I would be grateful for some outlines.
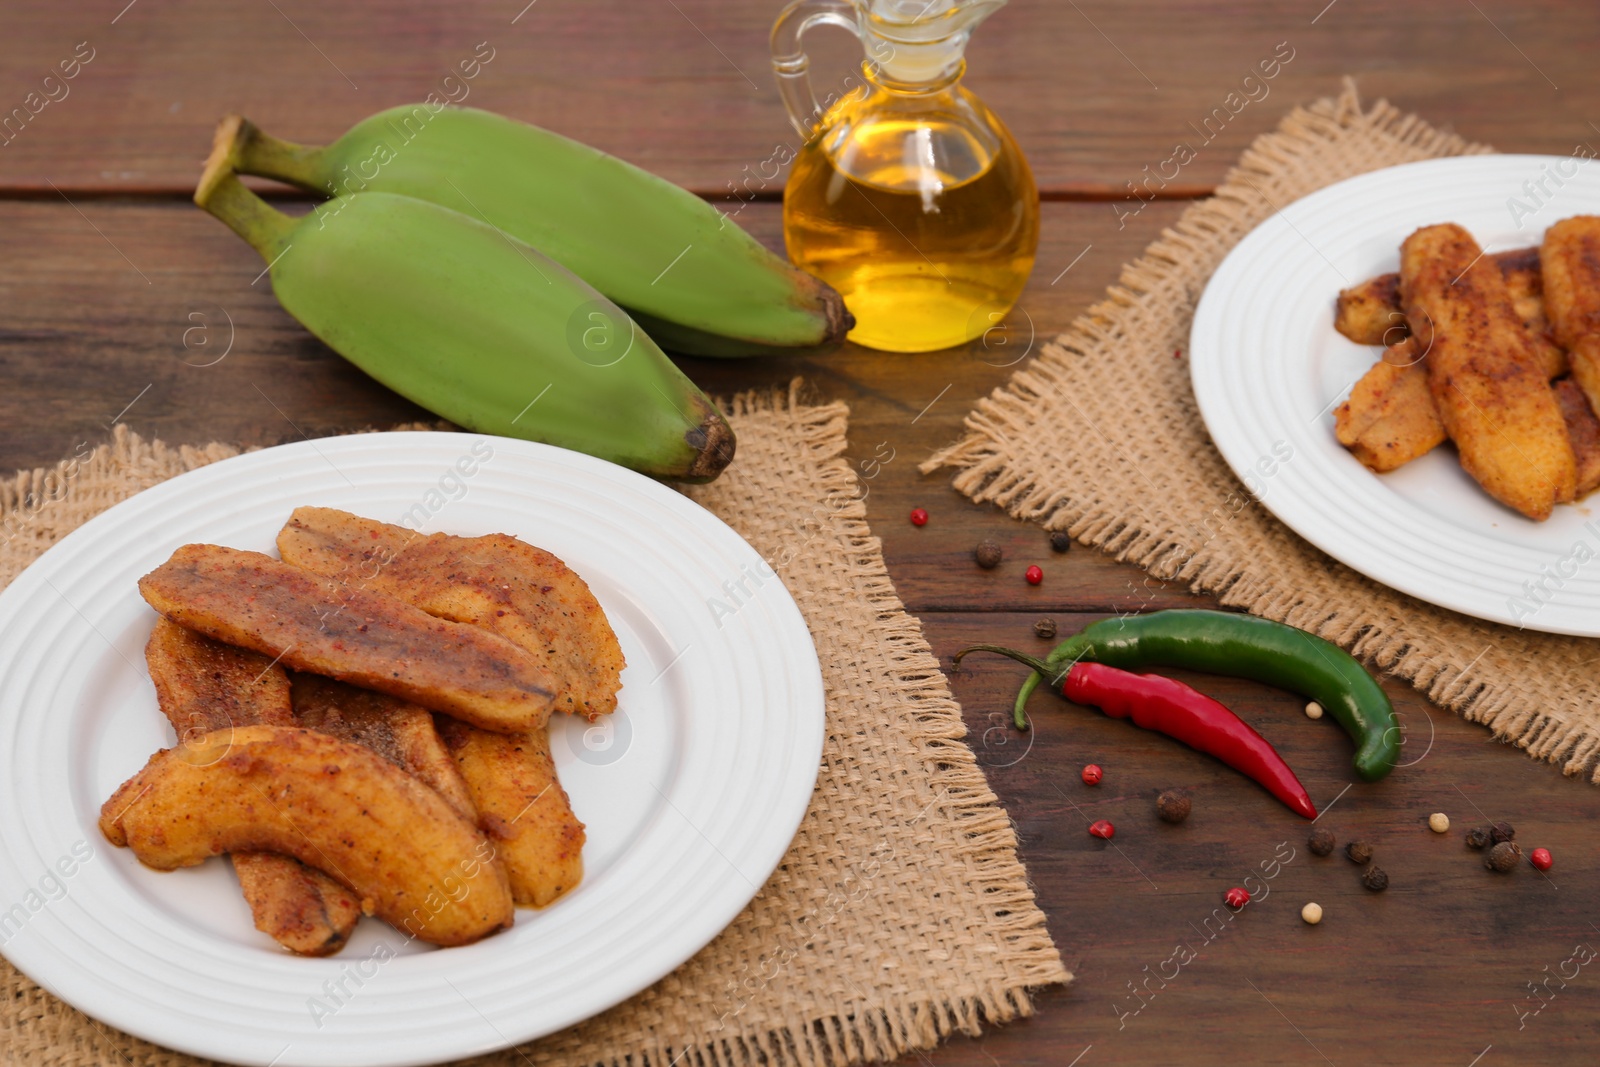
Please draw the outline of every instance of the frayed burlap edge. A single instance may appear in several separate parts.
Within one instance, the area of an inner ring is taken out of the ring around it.
[[[926,768],[929,807],[949,816],[957,833],[950,857],[965,867],[965,883],[980,891],[982,936],[1003,945],[1005,977],[950,976],[946,990],[868,990],[864,997],[844,993],[841,1007],[775,1025],[712,1026],[713,1037],[686,1045],[658,1039],[649,1021],[661,1015],[650,999],[669,992],[657,986],[616,1010],[633,1010],[642,1020],[643,1035],[611,1044],[590,1030],[609,1028],[608,1015],[526,1048],[542,1063],[557,1067],[753,1067],[757,1064],[831,1067],[893,1059],[911,1051],[930,1048],[957,1032],[976,1037],[982,1029],[1034,1014],[1029,990],[1070,981],[1016,853],[1016,832],[966,744],[962,714],[917,619],[905,611],[886,569],[879,539],[869,530],[863,490],[845,455],[848,405],[838,402],[809,406],[798,378],[787,388],[741,392],[723,406],[746,449],[751,419],[785,422],[803,451],[794,464],[813,473],[806,497],[823,502],[828,525],[840,548],[852,598],[872,615],[871,634],[849,634],[837,649],[828,648],[832,636],[812,627],[827,679],[830,657],[848,656],[847,646],[865,639],[888,649],[893,671],[882,691],[894,697],[884,705],[909,709],[895,726],[920,751]],[[804,612],[808,607],[804,581],[786,572],[784,546],[743,525],[753,510],[771,507],[764,494],[742,508],[727,498],[722,482],[685,490],[753,543],[794,592]],[[786,873],[782,866],[761,893],[784,894]],[[505,1053],[493,1060],[508,1067],[522,1060]],[[808,813],[796,840],[805,838],[813,813]],[[824,780],[830,759],[825,748]]]
[[[1072,981],[1047,930],[1026,873],[1016,858],[1017,839],[1014,827],[964,740],[967,733],[960,707],[917,618],[906,611],[887,571],[879,538],[871,532],[860,482],[845,455],[848,405],[836,402],[810,409],[802,424],[828,500],[848,499],[838,513],[842,536],[852,551],[861,597],[888,627],[876,635],[890,643],[898,669],[896,694],[915,707],[920,741],[932,751],[930,778],[963,833],[957,855],[973,864],[972,884],[982,887],[990,931],[997,932],[1022,968],[1023,986],[995,981],[980,991],[940,1003],[929,997],[897,997],[866,1020],[854,1020],[855,1041],[828,1041],[831,1064],[891,1059],[918,1048],[930,1048],[956,1031],[977,1037],[985,1020],[992,1026],[1034,1014],[1028,989]],[[786,391],[750,392],[735,397],[729,414],[736,417],[762,410],[803,411],[799,378]],[[806,1030],[838,1038],[852,1029],[844,1019],[834,1018]],[[861,1051],[852,1058],[839,1058],[854,1046]],[[876,1039],[869,1045],[862,1039],[863,1031]]]
[[[953,486],[976,501],[997,503],[1014,516],[1063,530],[1117,558],[1256,614],[1294,624],[1340,644],[1410,683],[1434,701],[1572,775],[1585,774],[1600,783],[1600,698],[1581,670],[1598,651],[1595,642],[1518,630],[1455,615],[1368,581],[1281,529],[1260,539],[1283,544],[1300,571],[1278,582],[1256,565],[1260,561],[1209,538],[1194,552],[1158,501],[1146,506],[1111,487],[1071,483],[1029,451],[1044,411],[1084,418],[1070,391],[1082,388],[1082,360],[1128,359],[1128,345],[1151,339],[1138,331],[1163,317],[1158,308],[1180,308],[1182,329],[1163,336],[1164,354],[1187,343],[1187,331],[1204,282],[1243,236],[1285,203],[1342,177],[1414,160],[1493,151],[1396,110],[1384,100],[1363,111],[1353,80],[1346,78],[1341,94],[1292,111],[1277,129],[1255,139],[1212,198],[1194,204],[1120,274],[1119,284],[1042,350],[1040,356],[968,413],[965,437],[920,464],[923,472],[954,466]],[[1201,465],[1238,497],[1248,495],[1201,430],[1197,444],[1209,454]],[[1519,656],[1535,663],[1541,655],[1572,672],[1562,686],[1538,680],[1516,668]],[[1319,599],[1306,593],[1311,565],[1332,576],[1344,599]],[[1186,373],[1180,385],[1179,414],[1200,426]],[[1358,157],[1346,173],[1337,173],[1340,152]],[[1313,183],[1295,184],[1307,174],[1319,175]]]
[[[902,973],[859,996],[828,988],[769,1004],[766,1012],[741,1008],[731,1024],[713,1010],[699,1018],[655,1010],[651,996],[672,1004],[691,1000],[683,981],[694,960],[639,996],[567,1031],[474,1062],[524,1065],[531,1056],[548,1067],[750,1067],[755,1064],[825,1067],[888,1059],[1033,1013],[1030,990],[1070,981],[1016,852],[1016,834],[966,743],[962,716],[916,619],[904,611],[869,527],[860,484],[844,455],[849,408],[842,403],[807,405],[798,380],[786,390],[742,393],[725,406],[746,448],[762,433],[779,433],[815,479],[807,487],[813,516],[842,547],[848,595],[872,621],[868,630],[835,638],[859,656],[864,640],[883,650],[891,669],[881,689],[896,699],[869,710],[874,719],[890,706],[905,709],[893,727],[922,757],[925,824],[948,820],[954,843],[942,837],[937,844],[961,870],[974,899],[970,941],[982,942],[984,969],[943,968],[916,976]],[[234,446],[173,447],[117,426],[110,441],[48,469],[21,471],[0,486],[0,587],[61,538],[104,509],[168,478],[242,453]],[[0,1039],[17,1063],[53,1062],[69,1048],[107,1062],[120,1058],[156,1067],[188,1067],[200,1061],[106,1029],[48,995],[1,962],[9,1009],[0,1012]],[[721,936],[747,939],[740,952],[765,960],[773,931],[742,916]],[[789,858],[758,896],[785,894]],[[718,483],[688,491],[716,511]],[[785,1016],[779,1025],[756,1025],[764,1014]],[[409,424],[395,429],[447,429],[448,425]],[[830,1006],[798,1013],[799,1000]],[[913,942],[925,934],[908,930],[899,935]],[[739,530],[741,515],[721,514]],[[807,592],[795,590],[804,610]],[[875,928],[856,935],[892,933]]]

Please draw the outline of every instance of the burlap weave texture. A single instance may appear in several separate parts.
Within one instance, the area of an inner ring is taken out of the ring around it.
[[[827,731],[821,771],[810,808],[778,871],[734,923],[692,960],[640,995],[566,1032],[473,1062],[561,1067],[704,1067],[708,1065],[835,1065],[883,1059],[1031,1012],[1028,990],[1069,980],[1016,854],[1013,830],[966,745],[960,712],[915,619],[904,611],[890,582],[844,451],[848,409],[844,405],[808,406],[789,395],[742,395],[726,408],[739,438],[739,459],[719,481],[690,492],[774,563],[808,622],[821,660],[827,700]],[[50,545],[105,508],[170,477],[238,453],[228,445],[173,449],[119,428],[113,442],[51,470],[24,472],[0,488],[0,583],[8,582]],[[0,960],[0,1047],[6,1062],[21,1065],[133,1064],[174,1067],[200,1061],[109,1030],[67,1006]]]
[[[1484,622],[1426,604],[1365,578],[1301,540],[1252,498],[1211,443],[1194,400],[1187,362],[1172,355],[1187,347],[1194,309],[1207,280],[1241,238],[1283,206],[1332,183],[1380,168],[1425,159],[1490,151],[1381,103],[1363,110],[1352,82],[1339,95],[1296,110],[1250,146],[1213,197],[1195,204],[1123,271],[1118,286],[966,417],[966,436],[923,463],[923,471],[954,466],[956,488],[976,500],[996,502],[1018,517],[1062,530],[1117,557],[1248,611],[1316,632],[1408,681],[1434,701],[1573,774],[1600,780],[1600,641],[1544,634]]]

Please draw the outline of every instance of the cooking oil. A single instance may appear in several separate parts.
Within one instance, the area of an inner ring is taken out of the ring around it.
[[[1006,127],[975,95],[959,84],[966,67],[962,56],[973,27],[1004,3],[997,0],[793,0],[773,29],[774,71],[791,119],[807,140],[793,162],[783,198],[785,238],[790,259],[838,289],[857,323],[849,339],[873,348],[907,353],[960,346],[1000,324],[1024,288],[1034,262],[1038,237],[1038,197],[1028,164]],[[817,102],[810,85],[801,39],[808,27],[826,24],[850,28],[866,49],[865,83],[828,108]]]
[[[824,124],[834,135],[816,137],[797,154],[784,196],[785,239],[791,260],[839,289],[857,322],[849,339],[872,348],[910,353],[959,346],[997,325],[1021,293],[1032,268],[1038,237],[1037,194],[1028,168],[1010,136],[982,104],[969,96],[962,110],[984,117],[993,137],[975,137],[971,124],[930,117],[869,117],[861,123]]]

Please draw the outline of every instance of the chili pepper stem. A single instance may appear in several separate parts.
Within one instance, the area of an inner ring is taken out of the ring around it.
[[[1056,675],[1054,668],[1063,663],[1070,665],[1083,657],[1090,643],[1080,635],[1074,635],[1058,645],[1044,659],[1053,669],[1045,674],[1036,672],[1028,676],[1021,686],[1013,702],[1013,722],[1018,730],[1025,731],[1029,728],[1026,710],[1027,701],[1042,679]]]
[[[978,644],[962,649],[952,659],[957,665],[965,654],[976,651],[985,651],[1004,655],[1028,666],[1056,685],[1066,672],[1053,667],[1049,663],[1016,650],[1001,646],[985,644]]]
[[[1029,728],[1024,706],[1026,699],[1041,678],[1049,681],[1052,686],[1059,686],[1070,668],[1070,663],[1065,668],[1006,647],[986,644],[979,644],[962,649],[952,658],[956,667],[967,653],[975,651],[986,651],[1006,656],[1030,667],[1036,673],[1028,679],[1014,704],[1013,713],[1014,726],[1022,732]]]
[[[1014,700],[1013,711],[1014,724],[1018,730],[1027,730],[1027,722],[1025,706],[1028,699],[1041,681],[1042,676],[1037,673],[1032,673],[1026,679]]]

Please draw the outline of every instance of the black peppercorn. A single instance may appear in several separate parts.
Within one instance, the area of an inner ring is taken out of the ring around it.
[[[1354,841],[1347,844],[1345,852],[1348,858],[1353,862],[1364,865],[1369,863],[1373,854],[1373,847],[1365,841]]]
[[[1485,862],[1486,867],[1495,871],[1506,872],[1511,870],[1518,865],[1522,854],[1521,848],[1512,841],[1504,841],[1494,845]]]
[[[1050,545],[1053,551],[1060,553],[1068,552],[1072,546],[1072,537],[1066,530],[1053,531],[1050,537]]]
[[[1367,866],[1363,876],[1363,884],[1369,891],[1380,892],[1387,888],[1389,880],[1387,874],[1375,865]]]
[[[1161,793],[1157,800],[1157,813],[1162,820],[1171,824],[1180,824],[1191,814],[1192,804],[1189,796],[1177,791],[1169,790]]]
[[[1054,619],[1046,617],[1037,620],[1033,627],[1035,635],[1042,639],[1054,639],[1057,634],[1057,625]]]
[[[974,551],[974,557],[977,564],[984,569],[992,569],[999,565],[1003,558],[1002,548],[996,542],[989,540],[985,540],[977,545]]]
[[[1491,841],[1496,844],[1513,841],[1515,837],[1515,831],[1511,824],[1504,822],[1493,823],[1489,828]]]
[[[1325,827],[1319,827],[1312,831],[1308,840],[1308,847],[1315,855],[1324,856],[1330,855],[1336,845],[1335,835]]]
[[[1468,831],[1465,836],[1466,847],[1476,850],[1484,849],[1492,843],[1490,829],[1486,827],[1477,827]]]

